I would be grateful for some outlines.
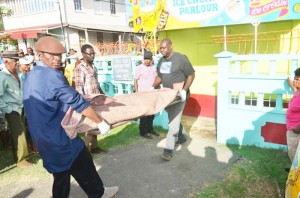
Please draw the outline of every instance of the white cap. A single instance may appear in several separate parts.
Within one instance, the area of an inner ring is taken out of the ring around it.
[[[25,65],[33,63],[31,62],[33,61],[27,58],[20,58],[19,60],[19,64],[23,64],[21,65],[25,64]]]
[[[32,64],[34,61],[35,57],[32,55],[25,55],[25,57],[23,58],[30,60]]]

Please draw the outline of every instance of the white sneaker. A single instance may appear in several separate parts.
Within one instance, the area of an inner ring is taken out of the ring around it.
[[[104,195],[103,193],[102,198],[111,198],[119,191],[119,187],[118,186],[115,186],[111,187],[105,187],[104,191]]]

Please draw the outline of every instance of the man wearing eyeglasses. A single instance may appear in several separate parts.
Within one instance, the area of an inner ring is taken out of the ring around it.
[[[95,53],[94,49],[91,45],[87,44],[85,44],[81,47],[81,51],[83,59],[81,60],[80,64],[77,65],[73,73],[73,77],[74,87],[80,94],[84,95],[88,95],[103,94],[103,92],[101,89],[97,80],[97,70],[94,65],[93,62],[95,57]],[[97,135],[89,133],[86,133],[84,139],[85,144],[88,149],[90,146],[90,151],[91,153],[100,154],[104,154],[108,151],[97,146]]]

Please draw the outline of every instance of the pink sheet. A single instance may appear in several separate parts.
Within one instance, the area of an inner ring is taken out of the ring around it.
[[[141,92],[135,93],[116,96],[114,98],[103,95],[99,95],[91,98],[87,98],[87,100],[91,100],[91,104],[97,113],[113,127],[121,124],[125,122],[131,121],[137,119],[142,116],[153,115],[161,111],[176,99],[176,96],[179,90],[173,89],[164,88],[145,92]],[[98,126],[94,122],[77,112],[70,108],[63,119],[61,124],[67,133],[70,138],[75,138],[77,135],[77,133],[88,132],[99,134]]]

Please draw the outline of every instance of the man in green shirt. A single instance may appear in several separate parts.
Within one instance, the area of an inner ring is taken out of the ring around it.
[[[7,120],[10,132],[12,144],[12,148],[15,162],[16,162],[17,166],[31,166],[32,164],[27,161],[29,155],[28,150],[25,133],[25,128],[23,124],[21,116],[23,108],[22,95],[22,81],[19,77],[18,63],[19,59],[18,53],[15,51],[4,51],[2,57],[4,66],[2,71],[0,71],[0,111],[4,113]]]

